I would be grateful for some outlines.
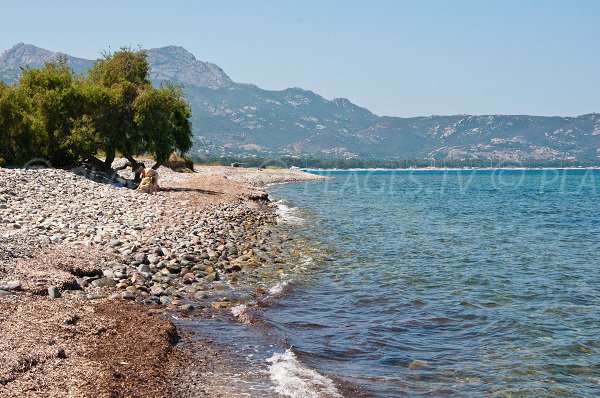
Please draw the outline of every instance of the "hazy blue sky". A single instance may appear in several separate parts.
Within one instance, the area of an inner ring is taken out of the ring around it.
[[[315,91],[327,98],[344,97],[381,115],[406,116],[441,114],[507,114],[574,115],[600,111],[600,0],[529,1],[391,0],[353,1],[349,0],[253,1],[176,1],[127,0],[109,1],[41,1],[13,0],[0,5],[0,51],[4,51],[20,41],[86,58],[97,58],[102,50],[128,45],[150,48],[173,44],[184,46],[199,59],[216,63],[235,81],[253,83],[267,89],[281,89],[296,86]]]

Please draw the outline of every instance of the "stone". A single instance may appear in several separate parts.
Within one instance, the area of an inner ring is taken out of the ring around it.
[[[97,279],[91,282],[92,286],[97,287],[115,287],[117,283],[117,282],[112,279],[112,278],[105,277],[103,278]]]
[[[137,268],[138,271],[141,272],[148,273],[153,272],[148,264],[140,264]]]
[[[150,294],[156,296],[161,296],[166,294],[164,289],[162,287],[158,286],[152,286],[150,289]]]
[[[121,290],[125,289],[129,286],[128,283],[124,282],[120,282],[115,285],[115,286],[117,289],[121,289]]]
[[[102,271],[104,277],[109,278],[114,278],[115,276],[114,271],[110,269],[106,269]]]
[[[211,272],[213,273],[209,273],[204,279],[211,282],[220,280],[219,275],[217,272]]]
[[[130,300],[134,300],[136,297],[136,295],[132,292],[128,290],[122,292],[121,296],[123,299]]]
[[[57,286],[52,286],[48,288],[48,294],[51,299],[57,299],[61,297],[61,294]]]
[[[136,261],[141,264],[150,264],[150,263],[146,254],[144,253],[137,253],[134,257],[135,261]]]
[[[242,268],[238,265],[235,265],[225,268],[225,272],[227,273],[238,272],[242,270]]]
[[[179,306],[179,309],[183,311],[191,311],[195,308],[194,307],[193,305],[188,303],[189,304],[184,304]]]
[[[122,240],[114,239],[112,241],[111,239],[107,245],[107,246],[111,247],[115,247],[122,246],[123,244]]]
[[[10,281],[6,283],[6,288],[7,286],[8,290],[14,291],[21,290],[21,285],[20,281]]]
[[[136,285],[141,285],[145,284],[146,280],[143,275],[139,273],[135,273],[131,278],[131,282]]]

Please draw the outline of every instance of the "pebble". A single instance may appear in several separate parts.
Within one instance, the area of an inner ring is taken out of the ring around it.
[[[103,278],[97,279],[91,282],[91,284],[95,287],[115,287],[117,283],[117,282],[112,279],[112,278],[105,277]]]
[[[48,294],[51,299],[57,299],[61,297],[61,294],[57,286],[52,286],[48,288]]]
[[[6,283],[6,287],[9,289],[7,290],[16,291],[21,289],[21,283],[18,281],[10,281]]]
[[[172,304],[184,296],[202,300],[208,298],[206,291],[232,289],[228,282],[250,280],[254,283],[264,274],[252,271],[268,258],[276,245],[268,237],[270,232],[264,227],[275,223],[274,215],[268,211],[252,208],[241,202],[212,205],[201,211],[196,211],[166,194],[146,195],[131,190],[116,188],[109,184],[99,184],[87,178],[64,170],[50,169],[32,170],[8,169],[0,174],[0,223],[28,247],[36,247],[42,244],[61,244],[78,246],[80,251],[97,246],[115,258],[113,262],[101,264],[101,277],[79,277],[78,282],[83,289],[88,289],[88,284],[97,288],[118,288],[117,297],[152,304]],[[21,288],[6,282],[0,289],[3,296]],[[90,300],[106,298],[105,293],[91,293],[84,297]],[[85,206],[73,206],[84,202]]]

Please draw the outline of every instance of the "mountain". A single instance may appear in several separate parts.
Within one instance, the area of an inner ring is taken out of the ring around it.
[[[595,113],[576,117],[548,117],[517,115],[463,115],[404,118],[379,116],[343,98],[328,100],[311,91],[295,88],[278,91],[268,91],[251,84],[235,83],[218,65],[198,60],[182,47],[169,46],[148,50],[148,58],[151,69],[150,79],[156,84],[168,80],[181,84],[192,107],[194,132],[194,155],[248,155],[271,156],[290,155],[324,157],[362,157],[392,159],[487,159],[521,161],[530,160],[565,160],[598,161],[600,154],[600,114]],[[10,83],[17,79],[23,65],[38,67],[46,61],[63,55],[26,44],[20,43],[0,55],[0,79]],[[68,56],[69,63],[76,72],[83,73],[92,65],[93,61]]]
[[[21,72],[21,67],[29,66],[34,67],[39,67],[49,60],[55,60],[62,56],[67,56],[69,64],[74,71],[78,73],[82,73],[86,72],[88,68],[92,66],[93,61],[72,57],[60,52],[52,52],[48,50],[42,49],[29,44],[19,43],[0,55],[0,79],[7,83],[11,83],[17,80]]]

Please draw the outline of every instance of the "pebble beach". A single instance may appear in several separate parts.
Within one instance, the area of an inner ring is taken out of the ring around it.
[[[201,318],[260,297],[286,264],[282,243],[293,238],[272,232],[277,220],[275,209],[263,189],[268,184],[324,178],[294,170],[266,170],[220,167],[198,167],[194,173],[178,173],[161,166],[159,170],[161,191],[155,194],[145,194],[100,180],[84,169],[0,169],[0,332],[4,338],[0,341],[0,395],[7,397],[32,396],[111,396],[227,396],[203,381],[198,361],[217,372],[227,370],[227,362],[210,343],[186,344],[186,331],[177,329],[169,319],[172,315]],[[195,370],[181,374],[187,367]]]

